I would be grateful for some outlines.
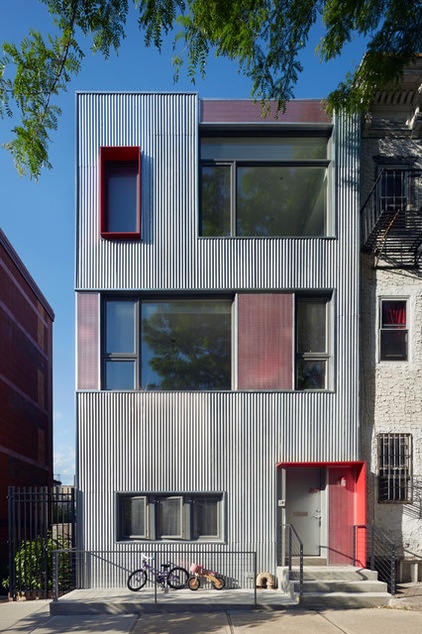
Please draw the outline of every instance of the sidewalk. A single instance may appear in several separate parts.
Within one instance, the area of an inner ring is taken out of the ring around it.
[[[113,634],[278,634],[282,632],[290,634],[415,634],[422,631],[422,584],[406,584],[399,587],[398,596],[392,600],[391,607],[341,610],[304,610],[299,608],[274,610],[269,607],[256,610],[233,609],[203,612],[170,612],[165,609],[152,613],[138,615],[116,614],[82,614],[67,616],[50,616],[50,600],[7,602],[0,603],[0,632],[11,634],[90,634],[94,632]]]

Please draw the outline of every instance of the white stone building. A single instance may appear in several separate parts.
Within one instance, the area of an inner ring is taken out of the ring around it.
[[[422,115],[420,111],[422,100],[422,56],[406,70],[400,87],[380,93],[363,126],[361,167],[362,233],[363,248],[361,274],[361,446],[368,468],[368,493],[367,520],[380,528],[397,544],[400,558],[422,557],[422,256]],[[410,576],[402,566],[402,580]],[[414,566],[413,579],[417,578]]]

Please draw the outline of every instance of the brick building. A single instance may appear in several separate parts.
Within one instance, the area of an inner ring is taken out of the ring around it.
[[[52,434],[52,328],[54,317],[53,311],[4,233],[0,230],[0,450],[0,564],[3,570],[8,562],[8,507],[7,496],[8,486],[23,486],[52,485],[53,475]]]

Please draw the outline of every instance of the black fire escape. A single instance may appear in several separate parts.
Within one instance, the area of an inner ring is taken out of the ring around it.
[[[373,254],[375,267],[409,269],[422,274],[419,266],[422,262],[422,171],[415,169],[394,169],[386,168],[381,170],[368,197],[361,210],[361,237],[362,251]]]

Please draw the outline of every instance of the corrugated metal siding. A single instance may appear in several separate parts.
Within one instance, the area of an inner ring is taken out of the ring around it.
[[[358,460],[358,172],[358,120],[339,120],[335,135],[335,167],[337,187],[337,238],[315,239],[205,239],[197,237],[197,130],[198,104],[195,95],[100,94],[78,95],[79,171],[77,290],[88,291],[114,289],[155,290],[264,290],[333,289],[334,392],[130,393],[78,392],[79,485],[83,508],[83,546],[91,549],[114,547],[115,491],[192,491],[211,490],[227,492],[227,547],[257,550],[263,568],[274,566],[276,542],[276,466],[278,462],[347,461]],[[98,154],[100,145],[140,145],[142,152],[142,239],[140,243],[100,240],[98,217]]]

